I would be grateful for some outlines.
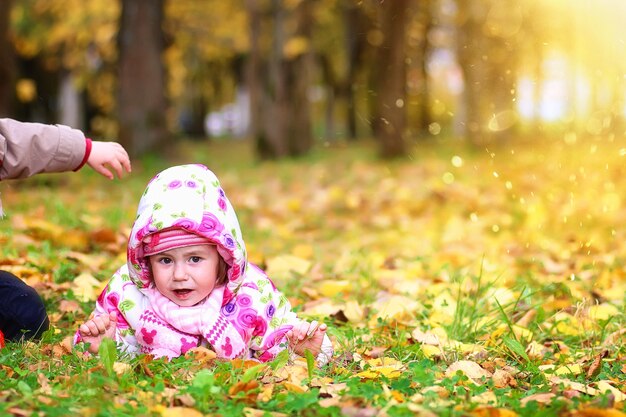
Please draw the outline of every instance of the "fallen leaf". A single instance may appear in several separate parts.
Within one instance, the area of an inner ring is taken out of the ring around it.
[[[471,416],[480,417],[515,417],[519,415],[512,411],[500,408],[488,407],[479,407],[470,413]]]
[[[341,280],[331,279],[329,280],[325,280],[319,283],[317,286],[319,293],[326,297],[332,297],[337,295],[341,293],[347,293],[351,291],[352,287],[352,282],[348,280]]]
[[[493,374],[493,382],[495,387],[499,388],[503,388],[509,386],[516,386],[515,378],[508,372],[500,369],[497,369]]]
[[[172,407],[166,408],[162,406],[156,406],[155,409],[162,417],[202,417],[203,415],[202,413],[194,408],[186,407]]]
[[[612,385],[610,381],[605,380],[601,380],[596,383],[596,388],[597,386],[598,391],[603,392],[610,391],[614,396],[616,402],[626,402],[626,393],[619,390]]]
[[[292,255],[280,255],[267,260],[266,265],[266,272],[269,276],[281,279],[289,278],[294,273],[301,275],[305,275],[311,267],[311,261]]]
[[[480,382],[482,378],[488,378],[493,377],[491,373],[483,368],[477,363],[472,361],[465,360],[461,360],[453,363],[449,366],[445,372],[445,377],[452,377],[459,371],[475,382]]]
[[[77,298],[82,301],[95,301],[102,289],[105,284],[102,283],[90,274],[85,272],[81,274],[73,280],[72,290]]]
[[[520,402],[522,405],[526,405],[528,402],[535,401],[542,404],[546,404],[551,402],[556,396],[556,394],[552,393],[537,393],[523,398]]]
[[[604,350],[599,354],[595,356],[594,360],[587,371],[586,376],[587,379],[591,379],[595,377],[600,372],[602,365],[602,359],[606,357],[608,354],[608,350]]]
[[[365,361],[369,366],[369,369],[363,371],[356,374],[357,377],[365,379],[377,379],[381,377],[391,378],[397,378],[401,376],[405,368],[403,363],[392,358],[376,358]]]
[[[59,302],[59,311],[65,313],[73,312],[77,312],[82,310],[79,303],[77,301],[73,300],[66,300],[64,299]]]

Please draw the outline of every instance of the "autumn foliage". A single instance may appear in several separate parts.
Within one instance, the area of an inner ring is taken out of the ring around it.
[[[113,184],[88,173],[46,176],[3,184],[3,205],[10,216],[0,223],[2,249],[1,268],[11,271],[39,290],[47,304],[53,327],[39,343],[8,344],[0,353],[0,414],[117,414],[179,416],[212,415],[483,416],[549,415],[566,417],[625,416],[626,401],[624,303],[626,277],[624,148],[611,140],[588,139],[576,141],[533,142],[478,150],[447,142],[418,146],[405,161],[377,162],[369,145],[349,148],[337,146],[315,151],[308,159],[267,163],[253,163],[248,144],[183,144],[172,161],[136,161],[131,177]],[[91,312],[93,301],[113,270],[125,261],[125,242],[139,196],[150,176],[169,164],[202,161],[217,173],[239,215],[251,260],[263,266],[302,314],[326,321],[337,352],[330,364],[318,371],[307,358],[295,361],[284,355],[268,365],[249,361],[221,362],[211,350],[199,348],[170,362],[143,356],[128,358],[118,354],[111,344],[102,344],[99,357],[87,357],[69,344],[77,325]]]

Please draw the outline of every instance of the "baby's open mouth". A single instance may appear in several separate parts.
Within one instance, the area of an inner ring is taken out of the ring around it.
[[[177,294],[179,296],[184,296],[192,292],[192,290],[190,289],[178,289],[172,291]]]

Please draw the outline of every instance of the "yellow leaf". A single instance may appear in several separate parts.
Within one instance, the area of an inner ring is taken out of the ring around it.
[[[377,379],[383,376],[393,379],[401,376],[402,372],[394,368],[388,367],[379,367],[375,369],[371,369],[357,373],[356,376],[363,379]]]
[[[299,394],[308,391],[308,387],[305,385],[300,385],[285,381],[282,384],[288,391],[293,392]]]
[[[596,305],[589,307],[588,312],[588,316],[593,320],[607,320],[611,318],[620,314],[620,312],[617,307],[611,304],[603,303],[605,304]]]
[[[533,336],[533,332],[527,329],[516,325],[512,325],[513,332],[515,335],[517,339],[522,339],[520,340],[528,341],[532,340]]]
[[[609,381],[603,380],[599,381],[598,381],[596,385],[598,390],[601,392],[610,391],[614,396],[616,402],[622,402],[626,401],[626,394],[623,392],[619,390],[610,384]]]
[[[403,363],[392,358],[387,358],[384,357],[380,358],[376,358],[365,361],[370,367],[369,369],[361,372],[356,375],[357,376],[364,379],[377,379],[383,376],[389,378],[396,378],[402,375],[404,368]]]
[[[347,280],[335,280],[331,279],[329,280],[325,280],[318,284],[317,290],[324,296],[328,297],[332,297],[340,293],[346,293],[350,291],[352,287],[352,283]]]
[[[292,255],[280,255],[267,260],[267,265],[266,272],[270,277],[289,278],[294,273],[301,275],[305,275],[310,270],[311,262],[305,259]]]
[[[437,357],[442,355],[442,352],[440,348],[436,346],[424,344],[420,347],[424,355],[428,358]]]
[[[574,375],[578,375],[582,373],[582,367],[578,364],[570,364],[572,365],[567,365],[561,366],[555,369],[554,374],[557,375],[565,375],[569,374]]]
[[[519,415],[512,411],[506,409],[489,407],[483,407],[473,410],[470,414],[471,416],[478,417],[515,417]]]
[[[290,38],[285,44],[283,48],[283,53],[287,59],[291,59],[296,57],[306,52],[309,48],[309,42],[307,38],[300,36]]]
[[[193,408],[187,407],[172,407],[166,408],[160,405],[158,405],[153,408],[163,417],[201,417],[204,415],[197,410]]]
[[[75,278],[72,284],[72,289],[75,295],[79,300],[84,301],[92,301],[96,299],[100,293],[102,288],[104,284],[99,281],[90,274],[88,273],[82,273],[77,277]]]
[[[292,254],[297,257],[304,259],[312,259],[314,254],[314,250],[313,246],[306,244],[297,244],[292,250]]]
[[[408,297],[397,295],[383,297],[376,301],[372,306],[378,311],[373,316],[369,322],[370,326],[376,326],[379,318],[384,320],[387,319],[392,319],[399,320],[405,318],[415,312],[420,306],[418,302]]]
[[[359,323],[363,321],[365,317],[365,313],[363,309],[359,303],[355,300],[349,300],[343,308],[343,312],[349,322],[354,323]]]
[[[553,333],[561,335],[578,336],[581,332],[581,331],[580,327],[576,327],[564,321],[562,321],[557,323],[554,329],[556,330]]]
[[[124,375],[122,374],[128,373],[132,371],[132,367],[130,364],[123,362],[115,362],[113,365],[113,369],[115,373],[119,376]]]
[[[35,81],[31,79],[23,78],[18,80],[17,80],[15,88],[17,97],[19,101],[24,103],[33,101],[37,94],[37,87]]]

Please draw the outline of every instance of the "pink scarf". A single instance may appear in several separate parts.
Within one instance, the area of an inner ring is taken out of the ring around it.
[[[163,295],[155,288],[151,287],[143,290],[150,302],[151,309],[146,309],[140,317],[140,325],[136,333],[137,340],[142,346],[143,351],[158,356],[166,356],[170,358],[179,356],[191,348],[197,346],[200,340],[206,340],[219,357],[231,359],[247,354],[245,341],[235,327],[220,313],[225,287],[215,288],[203,302],[191,307],[181,307]]]

